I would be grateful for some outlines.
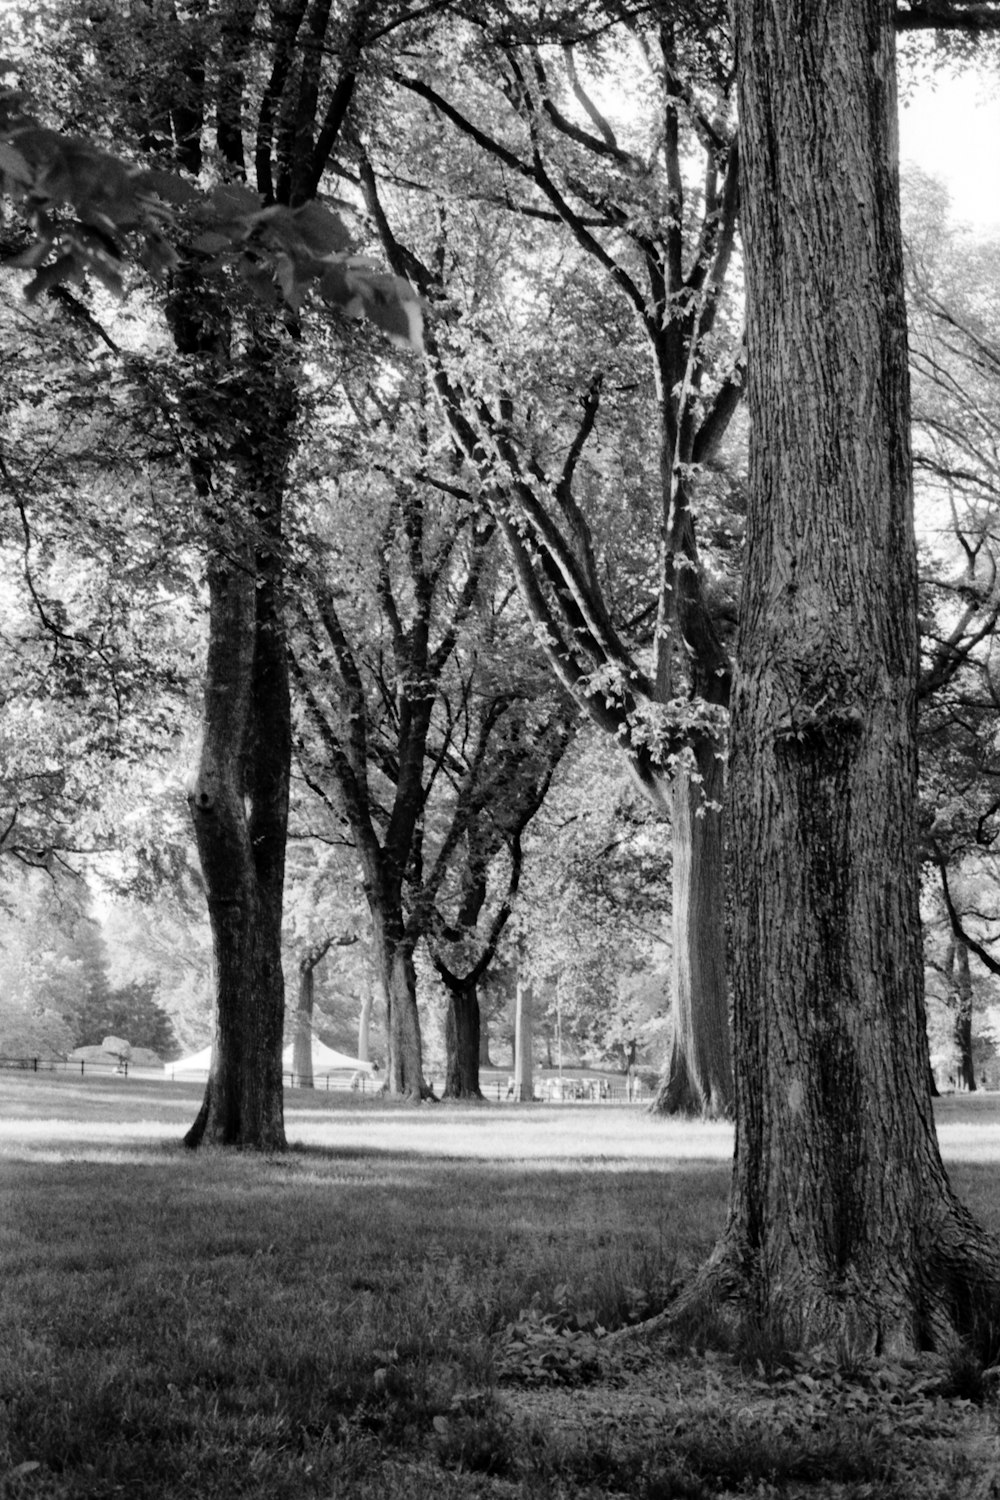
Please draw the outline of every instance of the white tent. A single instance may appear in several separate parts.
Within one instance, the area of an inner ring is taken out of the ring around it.
[[[314,1079],[326,1077],[345,1072],[371,1074],[374,1065],[329,1048],[314,1036],[312,1040],[312,1066]],[[286,1075],[294,1072],[294,1042],[285,1048],[282,1057],[283,1070]]]
[[[330,1048],[314,1037],[312,1043],[313,1079],[329,1077],[338,1074],[372,1073],[373,1065]],[[206,1079],[210,1069],[213,1048],[211,1044],[188,1057],[166,1065],[165,1076],[171,1079]],[[289,1044],[284,1050],[282,1056],[282,1068],[285,1075],[294,1073],[294,1044]]]
[[[188,1057],[166,1064],[165,1069],[165,1076],[171,1079],[176,1078],[207,1078],[210,1068],[213,1048],[211,1043],[198,1052]]]

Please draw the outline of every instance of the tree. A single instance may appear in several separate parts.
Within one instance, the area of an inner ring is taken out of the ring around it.
[[[893,8],[883,0],[835,0],[821,8],[799,3],[779,11],[759,0],[736,0],[748,307],[750,474],[746,577],[740,616],[730,764],[734,866],[734,1015],[737,1139],[729,1217],[724,1236],[687,1295],[734,1294],[753,1314],[781,1321],[805,1344],[832,1338],[884,1352],[943,1345],[996,1307],[1000,1253],[953,1196],[938,1152],[929,1093],[917,887],[915,711],[918,664],[915,555],[909,465],[906,338],[894,115]]]
[[[99,1044],[108,1033],[124,1037],[129,1043],[169,1055],[177,1049],[170,1017],[156,999],[156,980],[147,978],[112,984],[110,970],[110,956],[102,926],[90,911],[90,890],[79,877],[30,874],[22,878],[16,913],[0,918],[4,1001],[0,1032],[0,1052],[7,1056],[69,1051],[73,1046]]]
[[[108,1033],[123,1038],[132,1046],[152,1050],[167,1061],[179,1054],[179,1050],[170,1017],[156,998],[156,982],[148,979],[134,981],[113,990],[105,984],[103,992],[89,992],[79,1013],[75,1039],[77,1045],[98,1045]]]
[[[4,1003],[0,1015],[0,1054],[7,1057],[67,1053],[75,1044],[80,1009],[91,993],[104,994],[107,982],[99,931],[86,912],[86,893],[81,883],[58,870],[52,876],[33,870],[25,873],[19,882],[16,909],[0,908],[0,971]]]
[[[314,202],[356,86],[373,6],[362,1],[331,18],[331,6],[317,6],[296,56],[305,7],[285,14],[269,36],[270,56],[259,52],[254,5],[227,4],[219,17],[191,17],[183,29],[186,88],[166,104],[154,70],[135,71],[135,41],[158,47],[162,34],[124,36],[111,13],[87,18],[86,49],[96,66],[78,88],[91,89],[97,74],[138,150],[156,153],[154,169],[135,173],[114,157],[40,127],[7,95],[2,112],[7,141],[0,166],[6,183],[26,204],[38,244],[30,251],[35,293],[90,271],[117,288],[123,240],[134,235],[142,262],[171,277],[163,311],[185,374],[176,401],[184,453],[203,514],[210,603],[202,747],[189,798],[216,946],[217,1043],[203,1105],[185,1140],[281,1149],[284,1144],[281,1061],[284,997],[280,942],[291,745],[288,673],[284,639],[284,515],[287,483],[298,434],[298,349],[295,319],[305,288],[321,282],[341,309],[372,317],[401,341],[414,343],[419,316],[404,313],[400,283],[352,264],[342,221]],[[209,126],[223,180],[205,197],[159,161],[197,175],[207,163]],[[163,197],[188,212],[187,236],[179,253],[163,232]],[[320,102],[323,38],[340,55],[331,99]],[[46,211],[69,199],[76,213],[68,228]],[[380,35],[409,18],[405,10],[380,25]],[[261,264],[259,245],[261,234],[275,252]],[[252,159],[258,192],[243,187]],[[226,274],[235,261],[243,273],[242,285]],[[197,220],[208,201],[210,228]]]
[[[556,1020],[578,1054],[609,1061],[623,1069],[638,1046],[648,1059],[662,1057],[668,1032],[666,982],[670,967],[669,932],[663,929],[662,914],[670,899],[670,832],[627,774],[620,755],[600,732],[586,725],[557,773],[553,788],[526,841],[526,870],[523,895],[517,914],[517,959],[519,975],[533,978],[538,1019]]]
[[[569,703],[551,705],[543,691],[534,696],[511,668],[504,695],[509,701],[502,721],[487,738],[482,732],[496,715],[497,700],[486,698],[477,706],[478,730],[473,740],[488,744],[475,800],[451,874],[451,890],[443,889],[438,899],[429,945],[434,966],[448,994],[445,1022],[446,1066],[444,1098],[480,1097],[481,1036],[479,986],[493,962],[514,906],[521,881],[524,835],[546,798],[554,773],[573,737],[575,716]],[[496,669],[498,655],[491,653],[491,668]]]
[[[932,971],[943,976],[953,1019],[953,1041],[965,1087],[976,1087],[971,1035],[972,995],[969,939],[975,945],[979,962],[995,975],[986,909],[996,903],[988,872],[1000,827],[998,728],[997,622],[1000,617],[1000,533],[996,406],[1000,390],[1000,314],[996,294],[997,245],[974,240],[948,225],[948,199],[938,184],[918,176],[910,181],[911,214],[906,227],[917,505],[927,532],[921,579],[922,670],[919,682],[922,851],[941,895],[932,908],[949,930],[944,950],[936,953],[932,923],[926,930]]]
[[[430,937],[435,960],[455,979],[447,988],[452,1053],[461,1046],[464,1082],[449,1068],[450,1089],[478,1092],[478,1003],[474,989],[490,960],[507,914],[502,899],[486,917],[489,866],[504,857],[515,890],[520,871],[519,834],[543,797],[549,772],[567,738],[566,708],[542,690],[522,618],[497,576],[495,529],[475,489],[458,482],[450,442],[442,440],[425,392],[364,377],[359,364],[340,374],[345,398],[339,419],[340,461],[315,473],[316,537],[293,645],[293,667],[300,712],[299,760],[307,781],[326,807],[334,828],[346,819],[356,849],[372,923],[376,970],[389,1010],[389,1092],[415,1097],[426,1096],[414,956],[419,941]],[[497,930],[473,957],[479,920]]]
[[[293,1041],[293,1069],[298,1086],[313,1087],[312,1044],[315,1036],[328,1043],[333,1032],[333,1047],[354,1055],[359,1018],[353,1008],[358,990],[364,988],[370,963],[362,937],[366,924],[355,852],[348,831],[338,827],[330,836],[325,830],[326,820],[308,789],[299,784],[293,797],[283,936],[287,974],[292,980],[297,998],[285,1034]],[[349,994],[350,1016],[344,1016],[343,995]]]
[[[126,891],[113,889],[104,904],[102,926],[108,953],[108,981],[112,991],[149,988],[170,1021],[178,1050],[185,1054],[201,1048],[212,1021],[211,935],[199,876],[181,858],[178,869],[131,877]],[[193,858],[185,825],[171,836],[177,843],[167,846]],[[179,794],[174,799],[174,819],[179,826],[188,812]],[[164,811],[162,802],[155,807],[161,836]]]
[[[372,922],[376,967],[388,1005],[389,1064],[387,1082],[391,1092],[415,1098],[426,1095],[413,956],[427,913],[412,932],[404,911],[406,878],[414,860],[422,860],[425,804],[441,762],[430,746],[433,713],[443,674],[477,592],[490,534],[469,514],[432,529],[425,485],[400,482],[389,496],[374,560],[375,598],[359,590],[355,617],[335,575],[317,577],[310,608],[303,609],[293,657],[298,696],[304,708],[299,758],[309,782],[335,818],[347,817],[358,853]],[[359,578],[372,571],[373,559],[356,555],[352,572]],[[383,652],[377,618],[381,607],[387,639]],[[384,785],[384,793],[373,791],[373,778]],[[333,544],[342,553],[345,544],[337,535]],[[378,480],[370,498],[377,503]],[[444,878],[443,862],[434,879]]]
[[[673,1045],[657,1107],[667,1112],[729,1113],[732,1101],[727,989],[722,808],[724,726],[731,664],[697,537],[695,513],[705,469],[714,463],[743,391],[744,364],[741,334],[723,297],[735,243],[738,200],[738,155],[729,97],[732,75],[722,9],[709,5],[619,8],[592,46],[578,45],[579,17],[552,20],[541,5],[474,19],[458,37],[470,61],[463,92],[413,68],[393,74],[398,86],[431,106],[435,138],[443,120],[472,146],[471,159],[460,168],[457,196],[505,206],[525,223],[559,224],[576,257],[592,260],[635,329],[652,380],[650,466],[654,473],[646,554],[648,639],[633,646],[617,628],[595,558],[594,525],[573,493],[573,471],[597,417],[602,385],[590,372],[582,426],[561,470],[547,471],[511,417],[517,406],[502,366],[492,376],[508,401],[469,400],[436,333],[426,339],[440,397],[470,460],[493,454],[493,504],[523,593],[557,676],[623,749],[653,805],[671,810],[673,837]],[[621,88],[649,105],[655,126],[617,125],[589,83],[609,67],[621,69]],[[394,237],[383,215],[383,239],[389,259],[433,296],[447,294]],[[684,181],[690,162],[701,162],[699,181]]]
[[[673,863],[673,1043],[656,1107],[726,1113],[732,1101],[726,988],[721,734],[731,678],[725,628],[711,564],[711,497],[706,505],[706,469],[719,464],[720,444],[740,400],[745,377],[742,342],[724,293],[734,251],[738,204],[738,148],[729,108],[732,70],[724,10],[710,4],[614,7],[610,17],[588,29],[589,8],[488,7],[454,30],[467,65],[443,76],[434,56],[392,71],[398,88],[430,106],[426,116],[410,115],[405,176],[441,196],[440,131],[452,127],[455,150],[448,213],[508,211],[525,243],[541,225],[561,224],[565,237],[558,261],[551,248],[535,253],[531,265],[547,259],[572,283],[584,279],[566,251],[567,242],[601,274],[646,348],[656,389],[653,420],[657,493],[654,526],[663,544],[650,582],[656,626],[652,640],[632,643],[616,621],[603,570],[595,567],[594,524],[558,465],[539,462],[535,437],[512,392],[523,389],[505,370],[503,339],[481,338],[478,359],[489,358],[499,397],[492,405],[475,379],[473,394],[455,376],[455,338],[434,333],[426,345],[446,412],[471,459],[492,455],[493,501],[524,596],[547,644],[554,672],[623,748],[655,804],[671,803],[676,853]],[[899,9],[896,27],[909,32],[995,28],[1000,9],[944,2]],[[391,260],[452,316],[447,287],[382,214],[384,244]],[[630,69],[621,88],[632,99],[656,98],[649,134],[614,117],[605,80],[620,68]],[[384,139],[370,152],[375,172],[387,183],[402,173]],[[579,392],[590,428],[602,397],[591,369]],[[597,323],[623,329],[603,298]],[[696,158],[704,160],[700,182],[687,176]],[[434,169],[420,170],[425,139]]]
[[[179,540],[170,466],[162,461],[162,433],[124,380],[116,379],[70,293],[27,306],[16,296],[20,281],[6,272],[0,330],[4,353],[3,435],[0,441],[0,560],[5,586],[0,618],[4,652],[0,718],[0,854],[2,863],[80,869],[85,861],[124,842],[122,835],[177,746],[186,706],[185,675],[190,646],[185,630],[194,591],[190,555]]]
[[[255,780],[259,747],[288,739],[282,724],[280,651],[274,658],[270,681],[274,691],[261,693],[262,679],[250,693],[239,689],[238,677],[260,672],[280,627],[282,515],[283,494],[294,438],[290,433],[294,409],[290,371],[295,365],[295,351],[289,347],[273,299],[272,266],[292,308],[300,306],[302,289],[315,279],[339,306],[367,308],[388,327],[403,300],[391,290],[400,283],[367,275],[344,258],[341,229],[336,218],[312,211],[303,197],[303,183],[315,190],[324,169],[318,146],[328,151],[335,143],[353,92],[371,7],[359,4],[338,17],[345,61],[321,131],[303,159],[294,154],[309,134],[308,120],[315,115],[318,54],[291,64],[303,16],[287,17],[288,26],[268,39],[276,47],[274,69],[265,88],[254,157],[259,194],[241,188],[249,157],[250,115],[242,110],[253,67],[267,76],[258,56],[251,67],[251,54],[258,41],[244,10],[225,11],[220,31],[214,21],[203,26],[193,19],[174,40],[183,56],[205,60],[225,44],[233,52],[216,83],[218,97],[209,97],[202,67],[186,68],[187,87],[174,99],[158,93],[155,78],[136,91],[123,64],[125,42],[133,49],[136,38],[124,35],[112,16],[103,17],[96,38],[87,34],[101,65],[102,87],[87,94],[104,109],[102,85],[109,84],[108,97],[120,96],[125,117],[139,147],[178,163],[191,173],[202,169],[210,114],[214,108],[217,151],[230,180],[202,196],[185,181],[158,168],[130,173],[119,161],[73,142],[71,147],[19,115],[11,121],[10,150],[4,161],[6,179],[31,206],[38,243],[29,253],[36,269],[35,292],[87,270],[117,285],[114,236],[137,235],[153,268],[169,272],[174,280],[165,307],[174,338],[194,378],[179,394],[193,479],[211,523],[205,530],[212,561],[209,567],[210,609],[220,650],[209,649],[209,672],[215,682],[206,697],[205,757],[198,784],[193,788],[193,810],[210,891],[218,883],[214,911],[250,914],[238,931],[218,928],[217,940],[232,959],[233,980],[227,980],[228,964],[217,964],[221,993],[230,997],[222,1009],[232,1016],[233,1055],[257,1061],[246,1065],[263,1068],[273,1049],[274,1027],[268,1022],[260,1037],[241,1046],[234,993],[254,994],[248,970],[272,976],[261,992],[261,1003],[245,1006],[245,1020],[279,1010],[282,998],[268,989],[274,985],[275,886],[280,885],[280,867],[271,857],[281,841],[284,817],[280,778],[273,774],[283,751],[263,773],[263,780]],[[735,157],[730,160],[722,187],[718,181],[719,160],[710,161],[704,228],[688,280],[672,289],[692,304],[676,314],[689,342],[707,337],[715,320],[717,283],[731,254],[735,206]],[[274,1143],[280,1139],[280,1124],[276,1122],[276,1083],[273,1066],[262,1088],[251,1089],[257,1118],[242,1120],[235,1092],[225,1103],[212,1085],[206,1098],[208,1113],[200,1117],[190,1136],[193,1144],[208,1124],[221,1139],[246,1132]],[[669,577],[679,568],[675,598],[684,599],[687,636],[705,638],[705,616],[688,585],[693,563],[684,499],[672,490],[676,525],[687,542],[667,568]],[[591,704],[618,696],[617,668],[637,684],[640,679],[602,625],[588,669],[597,665],[585,696]],[[580,516],[569,490],[580,444],[586,441],[598,393],[593,385],[577,439],[571,443],[556,496],[571,518]],[[69,197],[77,211],[77,223],[67,229],[46,213],[40,188],[55,161],[58,195]],[[165,204],[175,204],[192,218],[191,232],[179,254],[163,231]],[[741,378],[738,371],[709,404],[713,432],[734,408]],[[695,790],[689,800],[703,815],[688,825],[692,840],[697,844],[702,830],[717,827],[715,799]],[[681,418],[672,410],[677,462],[685,461],[681,431],[698,432],[704,457],[712,446],[694,420],[694,403]],[[239,269],[255,295],[272,294],[262,308],[231,292],[224,275],[228,268]],[[706,365],[700,354],[685,365],[687,397],[692,403],[699,394]],[[671,335],[658,369],[661,382],[680,371],[683,337],[675,349]],[[545,82],[539,75],[540,98],[523,97],[530,113],[540,107],[564,135],[565,119],[553,113]],[[253,406],[266,409],[274,426],[264,442],[251,429],[247,411]],[[665,250],[660,246],[647,266],[654,302],[663,277]],[[714,1056],[725,1054],[724,1006],[716,1005]],[[502,518],[508,543],[522,564],[529,553],[517,539],[510,515]],[[247,809],[242,793],[247,792],[259,826],[251,838],[241,823]],[[682,96],[671,85],[668,109],[675,126],[681,113]],[[620,208],[609,208],[606,228],[615,234],[625,223]],[[270,861],[268,872],[250,868],[246,858],[248,848]],[[281,96],[287,106],[275,146],[273,117]],[[412,338],[413,317],[408,314],[389,330]],[[239,495],[249,491],[257,497],[249,515],[240,513]],[[703,944],[717,974],[721,942]],[[515,72],[527,61],[535,73],[537,60],[529,46],[524,59],[510,59]],[[237,1094],[244,1070],[237,1064],[227,1073]],[[214,876],[243,869],[236,889],[230,880],[215,881]],[[659,39],[672,58],[673,37],[670,27]],[[274,715],[274,722],[252,724],[266,706]],[[570,675],[579,688],[586,674],[577,662]],[[706,980],[700,991],[719,997],[719,986]],[[712,667],[706,679],[712,691],[722,679]],[[607,623],[605,606],[598,600],[594,617]],[[558,551],[557,574],[569,555],[564,545]],[[716,721],[710,714],[706,722],[713,745]],[[247,580],[256,573],[259,586],[251,596]],[[266,1119],[260,1112],[260,1100],[271,1100]],[[670,265],[673,277],[676,246],[671,238]],[[708,770],[715,776],[718,765],[713,752]],[[235,765],[240,743],[245,741],[241,764]],[[270,800],[262,794],[265,784],[276,793]],[[222,705],[234,709],[217,722]],[[577,633],[578,620],[572,616],[569,633]],[[238,667],[235,675],[221,671],[226,665]],[[678,776],[687,783],[692,780],[681,768]],[[164,36],[158,31],[154,42],[160,47]],[[650,332],[654,323],[646,319],[643,325]],[[624,723],[611,715],[618,730]],[[227,1047],[216,1049],[220,1060]],[[248,769],[251,781],[241,783]],[[667,380],[672,401],[674,386]]]
[[[925,921],[925,951],[928,979],[926,990],[928,1002],[936,998],[948,1015],[948,1035],[939,1042],[938,1050],[934,1048],[934,1017],[928,1003],[928,1031],[933,1069],[935,1049],[946,1057],[950,1076],[965,1090],[975,1091],[977,1087],[972,1033],[975,996],[968,947],[964,940],[954,937],[945,914],[944,925],[947,930],[947,938],[939,955],[929,950],[931,934]]]

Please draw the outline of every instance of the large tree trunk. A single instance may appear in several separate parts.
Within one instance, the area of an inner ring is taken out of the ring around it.
[[[446,1071],[443,1098],[483,1098],[479,1081],[480,1011],[476,981],[470,981],[455,986],[447,985],[447,1000],[445,1017]]]
[[[915,829],[916,574],[909,475],[907,358],[896,161],[892,0],[829,0],[822,6],[735,0],[746,244],[751,441],[747,555],[733,705],[730,775],[734,869],[734,1044],[737,1120],[733,1186],[726,1234],[683,1301],[729,1294],[803,1343],[847,1338],[855,1349],[895,1351],[938,1345],[996,1311],[1000,1253],[953,1197],[938,1153],[928,1083]]]
[[[284,1012],[281,929],[290,739],[288,681],[274,587],[258,577],[249,557],[243,567],[217,563],[209,571],[209,639],[202,749],[189,798],[208,901],[216,975],[215,1048],[203,1104],[184,1140],[191,1147],[206,1143],[278,1150],[285,1148],[281,1052]]]
[[[652,1107],[655,1114],[694,1113],[707,1117],[722,1117],[732,1113],[733,1083],[726,956],[725,891],[722,803],[725,773],[715,742],[702,740],[695,751],[700,783],[681,766],[674,774],[671,793],[672,819],[672,1041],[667,1066]]]
[[[232,311],[218,286],[187,264],[177,270],[165,311],[177,351],[187,362],[192,381],[184,393],[184,413],[192,436],[187,454],[208,537],[209,632],[200,758],[188,795],[208,903],[215,961],[216,1008],[213,1064],[201,1109],[184,1140],[192,1148],[204,1142],[272,1150],[284,1148],[281,1053],[284,1013],[281,931],[291,760],[290,689],[283,615],[283,499],[297,416],[296,353],[287,347],[283,330],[254,329],[239,355]]]

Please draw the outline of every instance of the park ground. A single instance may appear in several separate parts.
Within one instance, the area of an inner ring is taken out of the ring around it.
[[[783,1329],[759,1327],[728,1349],[708,1321],[685,1329],[682,1337],[611,1335],[658,1310],[710,1247],[724,1220],[732,1132],[726,1125],[654,1121],[642,1110],[591,1105],[406,1107],[300,1091],[287,1095],[288,1155],[187,1154],[178,1143],[200,1100],[197,1086],[142,1081],[0,1074],[0,1500],[166,1500],[297,1500],[627,1496],[631,1500],[707,1500],[711,1496],[798,1497],[826,1500],[980,1500],[1000,1496],[1000,1373],[961,1354],[900,1364],[871,1363],[849,1348],[795,1354]],[[941,1146],[956,1188],[982,1220],[1000,1234],[1000,1095],[939,1100]]]

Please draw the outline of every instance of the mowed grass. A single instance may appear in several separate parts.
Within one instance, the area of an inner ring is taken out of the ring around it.
[[[611,1356],[600,1330],[624,1325],[663,1305],[680,1278],[706,1254],[724,1222],[732,1134],[728,1127],[655,1121],[639,1110],[601,1106],[405,1108],[320,1093],[287,1095],[288,1155],[185,1152],[178,1142],[200,1101],[197,1087],[139,1080],[0,1075],[0,1497],[290,1497],[627,1494],[644,1500],[719,1495],[990,1495],[994,1410],[947,1402],[922,1370],[856,1386],[839,1368],[807,1369],[784,1358],[773,1330],[762,1330],[758,1348],[721,1357],[707,1335],[681,1350],[630,1343]],[[957,1187],[980,1216],[1000,1232],[1000,1099],[941,1101],[942,1137]]]

